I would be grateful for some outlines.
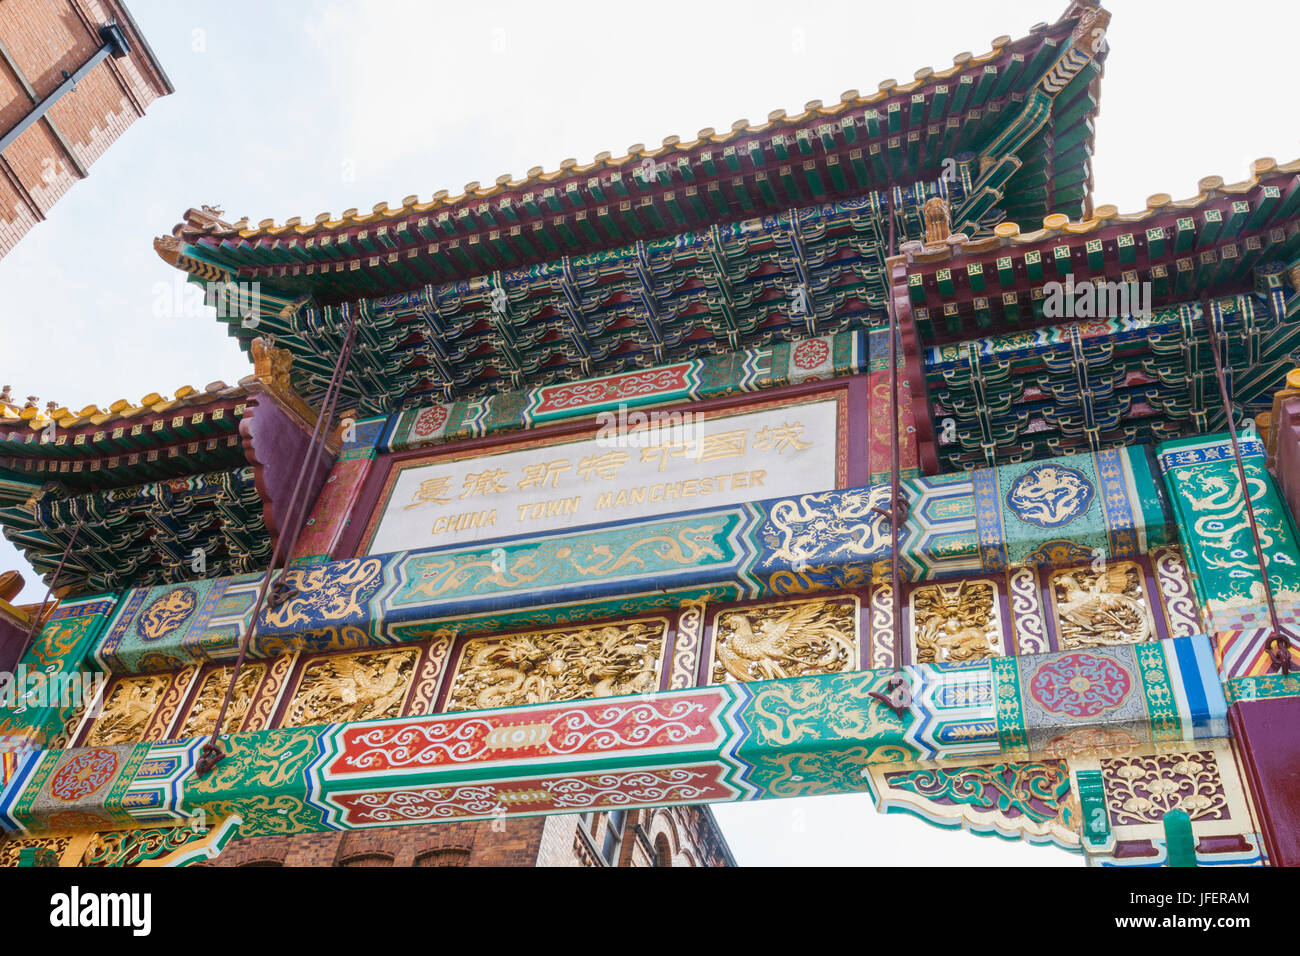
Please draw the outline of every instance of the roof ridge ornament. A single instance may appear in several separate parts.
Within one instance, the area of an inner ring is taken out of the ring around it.
[[[288,349],[277,346],[273,337],[268,334],[253,339],[250,343],[250,354],[253,360],[254,370],[250,382],[248,378],[241,380],[241,384],[248,385],[260,384],[264,390],[309,429],[314,426],[319,413],[296,390],[292,384],[293,353]],[[326,439],[331,451],[335,451],[332,439]]]
[[[924,202],[923,211],[925,226],[925,242],[926,246],[939,244],[949,238],[951,230],[950,215],[948,203],[942,197],[936,196]]]

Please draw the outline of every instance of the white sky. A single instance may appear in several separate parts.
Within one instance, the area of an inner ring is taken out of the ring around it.
[[[811,98],[833,103],[848,88],[871,92],[882,79],[908,80],[919,67],[946,68],[958,51],[985,52],[996,35],[1023,36],[1035,22],[1056,20],[1067,0],[879,2],[696,2],[517,4],[368,3],[128,0],[132,12],[177,89],[127,132],[0,265],[0,385],[75,408],[242,377],[252,369],[214,318],[161,313],[160,289],[171,289],[179,275],[154,254],[151,239],[168,232],[190,205],[222,205],[229,219],[302,218],[447,190],[575,157],[579,160],[711,126],[722,130],[741,117],[760,122],[775,107],[795,114]],[[1245,178],[1251,160],[1269,154],[1284,163],[1300,155],[1293,103],[1296,6],[1281,1],[1108,0],[1112,20],[1094,167],[1096,201],[1132,211],[1157,191],[1187,198],[1203,175]],[[734,851],[741,863],[825,863],[1080,864],[1061,851],[936,830],[914,819],[877,816],[866,796],[781,801],[717,809]],[[39,600],[43,593],[21,556],[0,539],[0,569],[21,568],[30,581],[22,600]]]

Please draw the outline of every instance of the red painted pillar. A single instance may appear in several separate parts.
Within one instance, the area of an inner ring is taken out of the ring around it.
[[[1262,836],[1270,864],[1277,866],[1300,866],[1300,735],[1295,731],[1300,725],[1300,696],[1238,701],[1229,707],[1229,719],[1258,813]]]

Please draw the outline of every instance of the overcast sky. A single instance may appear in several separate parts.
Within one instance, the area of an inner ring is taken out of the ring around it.
[[[566,156],[587,163],[596,153],[729,125],[741,117],[760,123],[774,107],[797,113],[812,98],[834,103],[847,88],[870,92],[887,77],[906,82],[919,67],[946,68],[959,51],[983,54],[997,35],[1023,36],[1034,23],[1058,19],[1066,0],[877,2],[694,2],[498,4],[128,0],[131,10],[177,90],[126,133],[0,265],[0,385],[74,408],[243,377],[252,369],[216,319],[165,308],[178,275],[152,251],[152,237],[169,232],[190,205],[221,205],[230,219],[304,218],[449,190],[540,165],[553,171]],[[1282,1],[1111,0],[1110,52],[1098,121],[1094,199],[1132,212],[1155,192],[1190,197],[1203,175],[1242,180],[1252,159],[1268,155],[1284,163],[1300,156],[1293,101],[1296,6]],[[1079,865],[1081,859],[1058,850],[940,831],[911,818],[875,815],[868,797],[847,795],[718,808],[725,831],[740,863],[972,863],[1022,865]],[[39,600],[43,593],[21,556],[0,539],[0,569],[21,568],[30,581],[22,600]]]

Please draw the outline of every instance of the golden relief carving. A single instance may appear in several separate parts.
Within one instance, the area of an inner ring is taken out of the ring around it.
[[[1002,631],[994,583],[987,581],[963,581],[955,585],[933,585],[915,588],[910,597],[917,663],[935,663],[980,659],[1002,654]]]
[[[768,605],[721,613],[714,618],[713,664],[711,679],[715,684],[729,680],[750,681],[858,670],[858,603],[855,597],[834,599],[820,599]]]
[[[72,837],[46,837],[42,838],[12,838],[0,840],[0,868],[18,867],[23,848],[31,848],[37,851],[38,865],[57,865],[62,856],[66,852],[72,841]]]
[[[419,653],[419,649],[403,649],[325,657],[306,664],[281,726],[295,727],[394,717],[399,716]]]
[[[657,689],[668,621],[654,619],[609,625],[552,630],[469,640],[460,656],[445,710],[453,711],[652,692]]]
[[[1231,815],[1227,795],[1214,751],[1199,751],[1102,760],[1101,766],[1105,781],[1107,807],[1112,823],[1118,825],[1160,823],[1168,812],[1177,809],[1186,811],[1192,821],[1227,820]]]
[[[1064,649],[1138,643],[1146,641],[1152,636],[1153,627],[1143,586],[1143,576],[1140,567],[1132,562],[1119,562],[1098,571],[1088,567],[1055,572],[1050,578],[1055,602],[1060,645]]]
[[[105,746],[143,741],[151,719],[172,679],[172,674],[154,674],[117,679],[108,694],[102,713],[94,723],[84,741],[82,746]]]
[[[185,738],[211,734],[218,716],[234,670],[233,666],[225,666],[213,671],[206,676],[186,719],[179,737]],[[224,734],[238,731],[253,699],[253,695],[264,674],[264,665],[245,665],[241,669],[220,733]]]

